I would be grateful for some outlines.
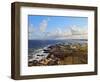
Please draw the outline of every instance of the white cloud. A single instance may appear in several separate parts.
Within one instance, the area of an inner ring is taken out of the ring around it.
[[[33,24],[30,24],[29,27],[28,31],[29,33],[33,33],[35,30]]]
[[[45,32],[46,29],[48,24],[48,20],[43,20],[40,24],[40,32]]]
[[[88,29],[86,28],[88,27],[84,27],[80,28],[82,27],[76,27],[78,26],[75,25],[71,26],[71,31],[72,35],[83,35],[87,34]]]
[[[88,28],[86,26],[82,27],[79,27],[75,25],[70,27],[65,27],[65,29],[61,29],[60,27],[56,28],[55,30],[50,32],[46,32],[47,24],[48,26],[48,22],[49,18],[48,20],[43,20],[40,24],[40,29],[39,27],[40,30],[39,31],[35,29],[33,25],[30,25],[29,30],[29,39],[87,39],[88,37]]]
[[[87,27],[78,27],[74,25],[75,26],[71,26],[70,28],[63,29],[59,28],[55,29],[57,30],[53,32],[48,32],[45,37],[45,38],[50,39],[87,39],[88,35],[87,34],[87,29],[88,31]]]
[[[48,18],[47,20],[43,20],[40,24],[39,30],[33,27],[35,26],[32,24],[29,25],[28,33],[30,33],[28,35],[29,39],[39,39],[44,38],[45,34],[44,34],[48,24],[48,21],[51,19]]]
[[[34,28],[33,24],[30,24],[28,30],[28,38],[31,39],[33,38],[33,33],[35,32],[35,28]]]

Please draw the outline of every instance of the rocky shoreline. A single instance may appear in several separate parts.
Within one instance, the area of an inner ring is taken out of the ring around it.
[[[36,55],[33,55],[36,53],[33,53],[32,58],[28,60],[29,62],[28,61],[28,66],[43,66],[58,65],[62,65],[77,64],[87,64],[87,50],[88,48],[87,43],[81,43],[83,44],[77,43],[73,43],[75,44],[70,43],[64,44],[66,43],[57,43],[59,44],[51,45],[50,45],[42,49],[40,49],[40,52],[38,49]]]

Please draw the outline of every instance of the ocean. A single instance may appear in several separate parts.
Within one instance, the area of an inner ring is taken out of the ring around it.
[[[87,41],[87,39],[69,39],[65,40],[28,40],[28,48],[34,48],[35,49],[40,48],[44,48],[46,46],[50,45],[54,45],[58,43],[86,43]]]

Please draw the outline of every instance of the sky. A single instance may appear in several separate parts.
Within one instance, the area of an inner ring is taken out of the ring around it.
[[[51,16],[35,15],[29,15],[28,18],[28,39],[31,40],[38,40],[38,39],[42,40],[47,39],[45,40],[51,39],[49,40],[55,39],[53,40],[62,39],[87,39],[88,25],[88,18],[86,17],[78,17],[62,16]]]

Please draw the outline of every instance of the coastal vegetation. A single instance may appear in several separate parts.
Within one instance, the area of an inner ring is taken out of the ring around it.
[[[68,44],[62,43],[57,43],[59,44],[50,45],[43,49],[42,50],[43,53],[46,53],[44,54],[37,54],[37,59],[33,58],[29,59],[28,66],[44,66],[59,65],[64,65],[79,64],[87,64],[88,62],[88,53],[87,55],[88,51],[87,52],[88,48],[87,43],[81,43],[83,44],[77,43],[72,44],[74,43],[66,43]]]

